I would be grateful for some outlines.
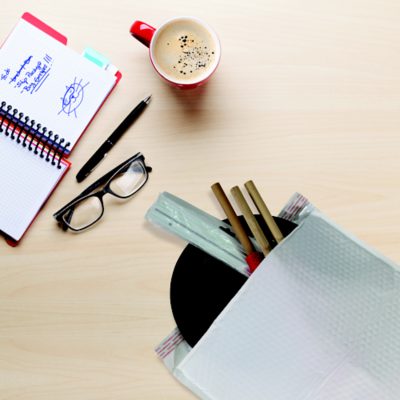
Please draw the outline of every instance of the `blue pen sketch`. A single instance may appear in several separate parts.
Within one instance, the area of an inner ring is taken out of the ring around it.
[[[0,80],[7,80],[8,77],[10,73],[10,68],[5,68],[0,76]]]
[[[74,81],[70,86],[66,86],[66,91],[64,95],[61,99],[62,103],[62,108],[58,114],[64,113],[68,115],[74,114],[77,119],[77,113],[76,111],[80,106],[84,100],[85,88],[89,85],[90,81],[82,85],[82,78],[78,83],[75,76]]]
[[[32,55],[27,56],[17,67],[5,67],[1,72],[0,81],[5,81],[7,84],[23,93],[28,93],[32,95],[40,89],[49,76],[53,65],[53,59],[50,55],[46,54],[42,57],[35,57]]]
[[[30,56],[23,61],[14,75],[10,80],[9,83],[17,82],[16,81],[19,77],[28,64],[30,63],[33,57],[31,54]]]

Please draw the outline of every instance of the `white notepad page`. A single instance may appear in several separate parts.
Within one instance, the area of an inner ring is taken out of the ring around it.
[[[47,128],[65,139],[64,143],[71,142],[70,151],[115,84],[116,80],[114,73],[101,68],[26,21],[21,19],[5,42],[0,50],[0,102],[5,101]]]
[[[15,140],[11,140],[10,136],[6,137],[3,131],[0,135],[0,186],[1,190],[0,201],[0,230],[6,233],[14,239],[18,241],[22,236],[52,191],[67,169],[67,164],[62,160],[60,169],[36,155],[26,147],[24,147]]]
[[[177,367],[174,374],[202,399],[213,400],[398,400],[400,396],[400,275],[398,267],[342,230],[317,211],[313,211],[295,231],[270,253],[193,349]]]

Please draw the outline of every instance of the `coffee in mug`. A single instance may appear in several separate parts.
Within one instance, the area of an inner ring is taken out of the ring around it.
[[[220,56],[220,46],[218,38],[212,29],[199,19],[192,17],[178,17],[168,21],[156,30],[148,25],[138,21],[133,24],[131,30],[132,35],[150,48],[150,56],[153,66],[160,75],[169,82],[176,86],[187,88],[196,87],[206,82],[215,70],[219,62]]]
[[[204,76],[209,74],[209,70],[214,67],[216,59],[216,46],[212,37],[208,30],[194,20],[189,20],[181,19],[165,25],[158,33],[157,40],[154,44],[154,56],[153,61],[162,72],[173,80],[186,82],[195,81]]]

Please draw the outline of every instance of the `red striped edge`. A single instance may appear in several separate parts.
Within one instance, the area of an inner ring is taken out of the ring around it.
[[[290,221],[294,221],[307,205],[311,204],[310,203],[307,198],[302,195],[298,193],[296,193],[289,201],[287,205],[284,208],[279,215],[282,218]]]
[[[161,342],[161,343],[155,350],[159,358],[163,359],[173,351],[180,343],[184,341],[184,339],[177,327],[175,330]]]

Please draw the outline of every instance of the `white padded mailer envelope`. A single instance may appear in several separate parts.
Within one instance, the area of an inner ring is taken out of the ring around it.
[[[400,400],[400,277],[398,267],[342,230],[316,210],[312,210],[303,220],[297,229],[267,257],[198,343],[174,369],[174,375],[202,399],[217,400]]]

